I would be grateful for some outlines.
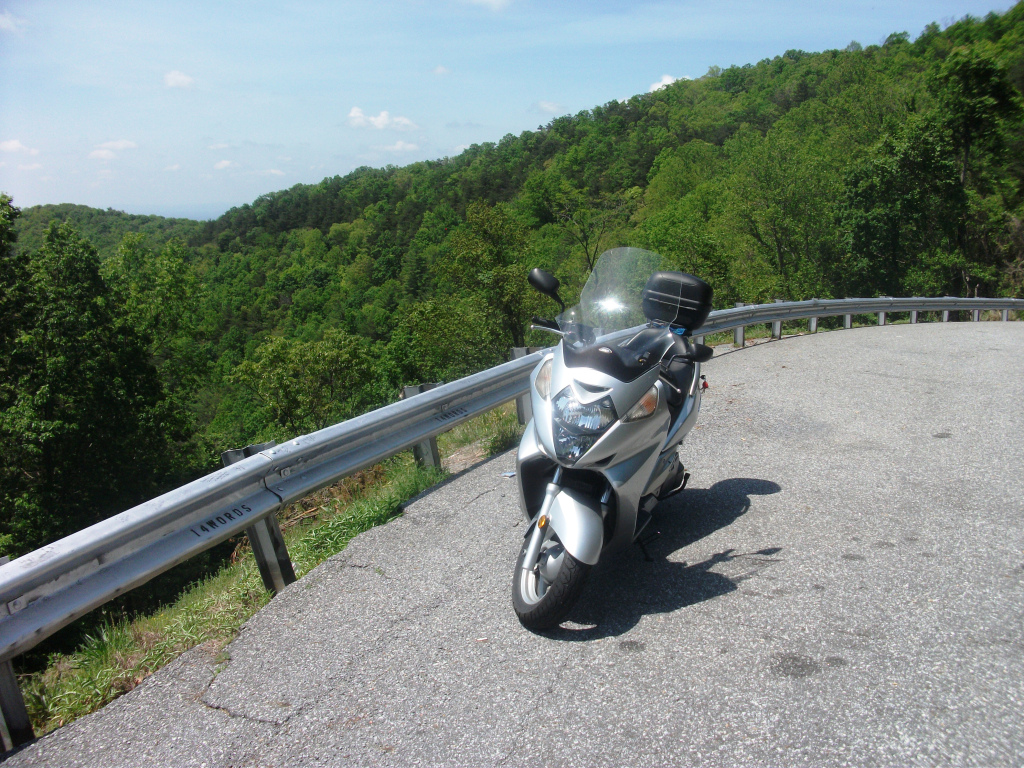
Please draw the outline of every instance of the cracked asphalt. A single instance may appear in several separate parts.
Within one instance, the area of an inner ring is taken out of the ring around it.
[[[561,629],[543,636],[521,629],[511,609],[510,579],[525,526],[518,515],[511,452],[484,463],[413,501],[401,518],[367,533],[284,592],[246,624],[221,661],[196,648],[102,710],[56,731],[9,758],[4,767],[45,766],[632,765],[1020,765],[1024,747],[1024,407],[1024,322],[870,327],[801,337],[720,354],[703,367],[710,383],[700,420],[680,452],[692,476],[688,490],[661,506],[648,562],[639,548],[592,571],[583,599]]]

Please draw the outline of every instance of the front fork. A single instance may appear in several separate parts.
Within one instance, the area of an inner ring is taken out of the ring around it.
[[[549,528],[548,521],[548,514],[555,499],[561,491],[562,467],[558,466],[551,481],[546,485],[545,496],[538,514],[523,563],[522,569],[529,572],[536,563]]]

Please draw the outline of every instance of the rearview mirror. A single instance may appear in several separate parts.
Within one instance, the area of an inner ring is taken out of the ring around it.
[[[695,362],[700,363],[706,362],[714,356],[714,348],[703,344],[694,343],[693,345],[694,351],[690,358]]]
[[[528,282],[537,290],[541,293],[557,301],[564,312],[565,306],[557,293],[561,283],[555,277],[548,272],[539,268],[533,268],[528,275]]]

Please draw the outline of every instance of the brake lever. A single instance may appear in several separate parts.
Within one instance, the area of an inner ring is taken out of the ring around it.
[[[542,325],[532,325],[531,323],[530,329],[544,331],[555,334],[563,338],[567,338],[568,334],[559,329],[546,326]]]

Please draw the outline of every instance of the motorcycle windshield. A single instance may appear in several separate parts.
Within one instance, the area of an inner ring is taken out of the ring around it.
[[[662,269],[662,257],[656,253],[638,248],[624,247],[610,250],[600,256],[582,291],[579,304],[568,309],[556,318],[560,328],[567,331],[576,323],[592,330],[595,337],[647,323],[642,310],[642,291],[651,275]]]

